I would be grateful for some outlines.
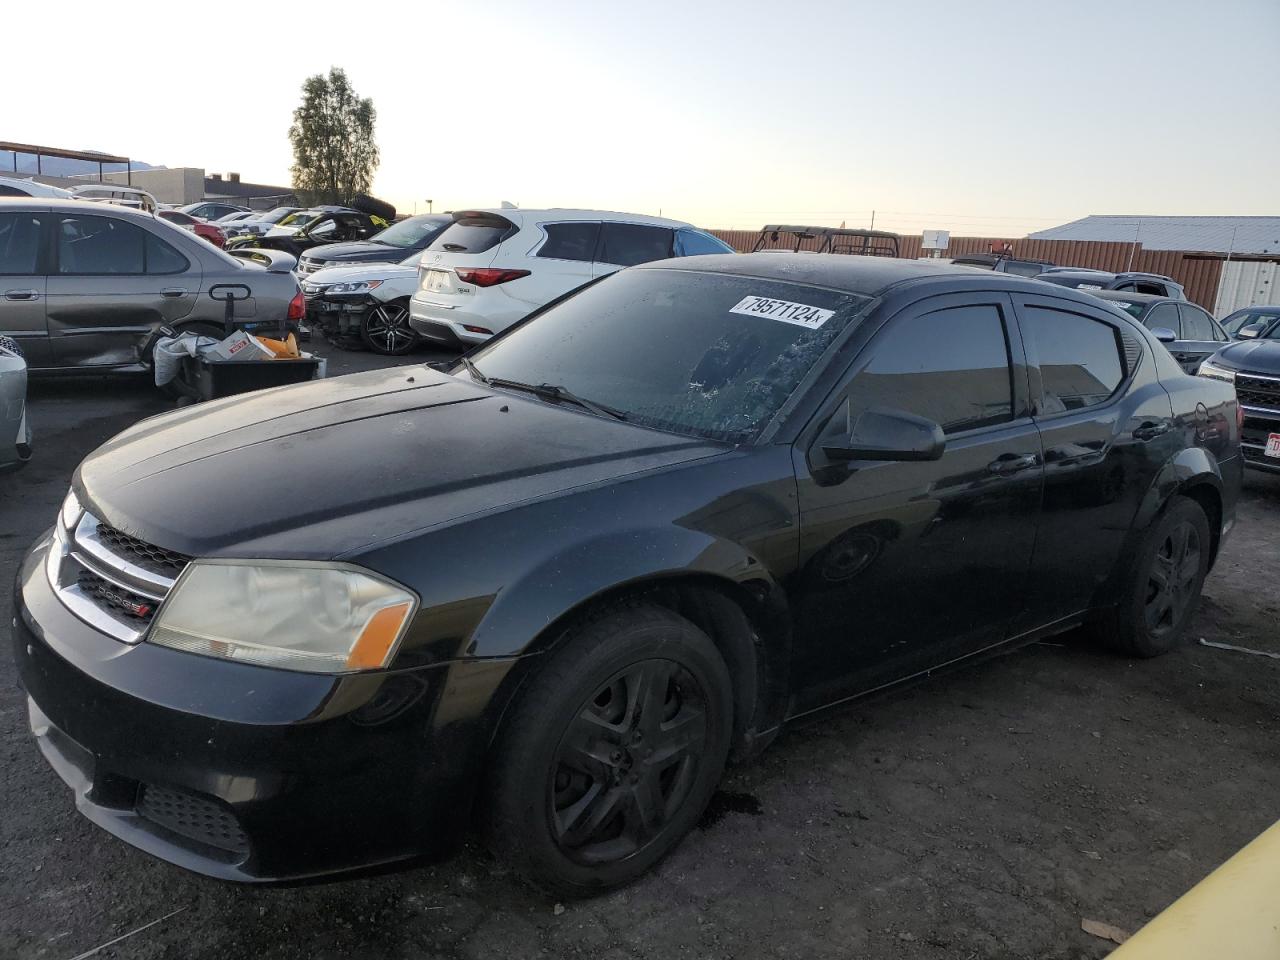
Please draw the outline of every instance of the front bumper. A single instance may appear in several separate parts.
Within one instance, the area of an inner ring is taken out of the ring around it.
[[[323,333],[326,337],[344,339],[359,339],[365,316],[378,302],[368,295],[329,298],[319,294],[306,297],[306,317],[308,326]]]
[[[513,660],[456,661],[394,672],[335,677],[276,670],[185,654],[148,644],[126,645],[88,626],[60,604],[42,569],[48,539],[29,552],[16,583],[13,636],[20,679],[28,694],[31,725],[43,755],[74,792],[79,811],[104,829],[151,854],[196,872],[228,880],[256,882],[306,879],[450,853],[464,835],[494,717],[490,705]]]

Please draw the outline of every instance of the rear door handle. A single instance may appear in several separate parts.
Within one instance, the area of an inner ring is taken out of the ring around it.
[[[1005,453],[987,465],[989,472],[999,475],[1009,475],[1038,466],[1039,462],[1038,455],[1030,453],[1023,454]]]
[[[1147,421],[1138,427],[1133,431],[1133,435],[1137,440],[1145,442],[1156,438],[1169,432],[1170,426],[1168,422],[1157,422]]]
[[[183,296],[186,294],[186,290],[182,288],[162,288],[161,293],[162,297],[169,298],[178,298]]]
[[[33,289],[21,290],[6,290],[5,299],[13,301],[27,301],[39,299],[39,291]]]

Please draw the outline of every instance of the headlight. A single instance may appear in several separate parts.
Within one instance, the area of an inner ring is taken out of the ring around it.
[[[354,567],[301,561],[197,561],[189,564],[166,600],[147,639],[152,643],[192,653],[307,672],[338,673],[383,668],[390,662],[418,604],[417,597],[403,587]]]
[[[326,293],[331,294],[353,294],[369,292],[382,284],[384,280],[373,280],[371,281],[364,281],[340,283],[331,285],[327,288]]]
[[[1201,364],[1197,371],[1199,376],[1215,379],[1235,384],[1235,371],[1218,365],[1209,360],[1205,360]]]
[[[61,528],[68,531],[74,530],[84,512],[82,507],[73,491],[69,490],[59,512],[59,520]]]

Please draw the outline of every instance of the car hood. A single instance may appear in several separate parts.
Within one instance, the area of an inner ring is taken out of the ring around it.
[[[496,392],[472,382],[416,366],[374,371],[235,397],[151,418],[116,436],[85,458],[73,483],[84,504],[113,527],[152,544],[194,556],[332,559],[419,530],[582,486],[722,453],[728,446],[668,434],[586,414],[518,394]]]
[[[1280,375],[1280,340],[1272,339],[1253,339],[1234,342],[1218,351],[1213,358],[1215,363],[1221,362],[1230,367],[1270,375]]]
[[[348,242],[319,245],[307,253],[309,258],[322,261],[362,261],[381,260],[399,261],[410,255],[413,250],[374,241],[352,241]]]
[[[365,263],[325,267],[303,278],[303,284],[318,286],[344,282],[371,280],[390,280],[406,278],[417,279],[418,271],[417,267],[407,267],[397,263]]]

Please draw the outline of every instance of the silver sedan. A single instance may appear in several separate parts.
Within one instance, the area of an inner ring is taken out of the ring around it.
[[[26,415],[27,367],[17,344],[9,338],[0,337],[0,473],[15,469],[25,464],[32,454],[31,434]]]
[[[107,203],[54,199],[0,198],[0,334],[17,340],[32,371],[50,369],[141,370],[149,366],[153,336],[161,326],[216,335],[221,331],[228,292],[236,298],[233,319],[241,326],[266,332],[277,329],[281,321],[296,323],[306,311],[293,271],[295,258],[273,251],[254,251],[245,257],[232,257],[203,240],[145,212]]]

